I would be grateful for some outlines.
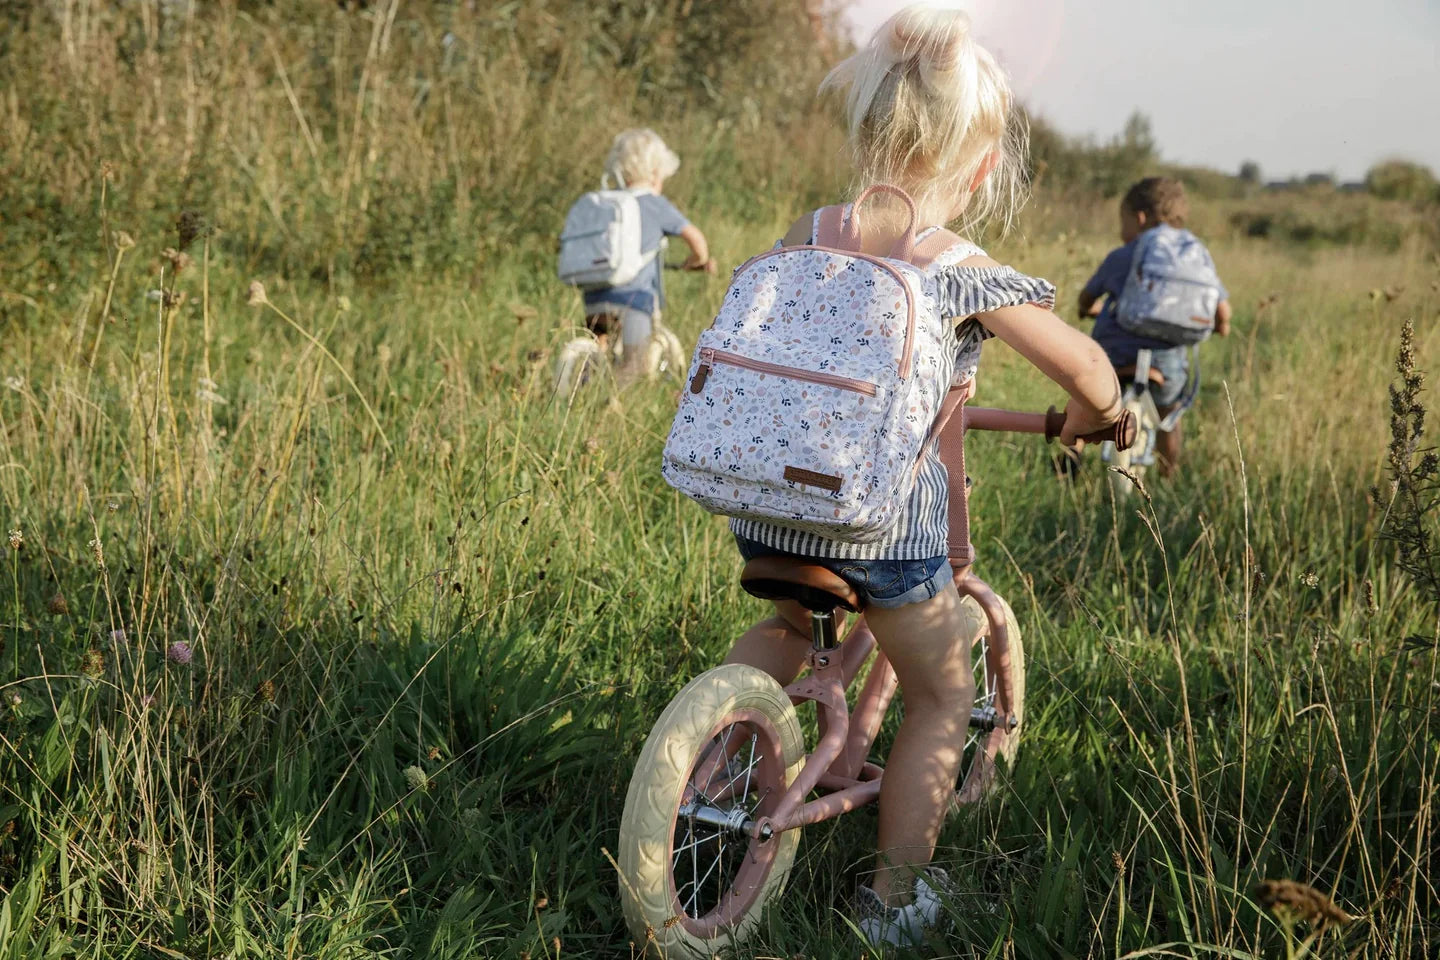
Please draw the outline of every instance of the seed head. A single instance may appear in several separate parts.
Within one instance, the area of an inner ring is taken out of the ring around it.
[[[187,254],[174,248],[167,248],[161,253],[162,258],[169,262],[173,273],[178,274],[184,271],[192,262],[192,258]]]
[[[1299,576],[1299,582],[1307,588],[1316,588],[1319,584],[1319,578],[1317,573],[1312,569],[1306,571]]]
[[[133,237],[125,231],[117,231],[114,236],[114,242],[118,251],[125,251],[134,248],[136,243]]]
[[[1341,925],[1355,919],[1335,904],[1328,896],[1308,885],[1292,880],[1262,880],[1254,890],[1255,899],[1264,908],[1279,918],[1307,922],[1322,930],[1333,924]]]
[[[273,703],[275,700],[275,683],[271,680],[267,679],[262,681],[257,685],[256,694],[259,699],[266,703]]]
[[[181,250],[188,248],[196,239],[210,236],[214,231],[214,225],[210,224],[202,212],[194,210],[185,210],[180,214],[176,224],[178,245]]]
[[[253,280],[249,285],[247,292],[247,305],[254,306],[262,306],[269,303],[265,288],[262,282],[258,280]]]
[[[156,699],[153,694],[146,694],[141,697],[139,702],[142,709],[147,709],[154,705]]]
[[[104,668],[104,657],[102,652],[95,648],[89,648],[81,658],[81,671],[86,677],[97,678],[103,674]]]
[[[417,765],[412,765],[404,769],[403,775],[411,790],[418,791],[424,791],[428,789],[429,779],[425,770]]]
[[[189,644],[183,641],[175,641],[166,649],[166,659],[172,662],[183,665],[187,665],[191,663],[193,656],[193,652]]]
[[[58,592],[48,600],[47,609],[52,615],[63,616],[69,614],[68,604],[63,595]]]
[[[94,538],[89,541],[89,545],[92,551],[97,566],[104,570],[105,564],[103,545],[102,541],[98,538]]]
[[[24,546],[24,538],[22,532],[18,529],[12,529],[9,533],[9,543],[12,550],[18,551]]]

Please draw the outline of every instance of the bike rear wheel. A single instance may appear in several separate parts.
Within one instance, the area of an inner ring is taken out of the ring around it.
[[[1023,727],[1025,692],[1025,659],[1020,630],[1009,604],[1002,598],[996,597],[1004,613],[1008,646],[1008,668],[1013,702],[1005,703],[1001,688],[1000,679],[1002,667],[998,653],[990,644],[991,629],[980,605],[973,597],[966,596],[961,601],[985,626],[979,633],[972,651],[976,682],[976,710],[1010,714],[1017,723],[1010,729],[1002,722],[990,730],[973,729],[967,741],[956,799],[961,804],[977,802],[992,792],[997,782],[998,762],[1002,757],[1007,767],[1013,766],[1018,750],[1020,733]]]
[[[762,842],[746,835],[740,825],[771,814],[804,763],[804,742],[793,706],[781,687],[768,675],[750,666],[732,664],[710,670],[695,678],[672,700],[653,727],[631,777],[621,822],[618,860],[623,911],[634,940],[654,956],[708,956],[753,932],[765,903],[783,887],[793,861],[800,831],[787,831]]]

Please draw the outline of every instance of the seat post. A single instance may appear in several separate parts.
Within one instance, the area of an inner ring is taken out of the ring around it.
[[[811,610],[811,624],[813,648],[817,651],[833,651],[838,645],[833,609],[823,611]]]

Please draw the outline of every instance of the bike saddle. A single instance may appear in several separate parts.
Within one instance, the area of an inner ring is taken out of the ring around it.
[[[1133,364],[1116,368],[1117,377],[1122,384],[1134,381],[1137,365]],[[1166,377],[1152,366],[1148,372],[1148,378],[1150,382],[1158,386],[1164,385]]]
[[[741,572],[740,583],[745,591],[758,598],[771,600],[788,599],[796,601],[809,610],[819,612],[831,611],[837,606],[853,612],[862,612],[863,604],[853,587],[831,570],[800,558],[783,556],[761,556],[748,561]]]

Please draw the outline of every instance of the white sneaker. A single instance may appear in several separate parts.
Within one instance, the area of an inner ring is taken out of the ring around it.
[[[902,907],[887,907],[876,892],[864,884],[858,888],[859,928],[871,946],[883,945],[913,947],[923,944],[925,930],[937,930],[941,919],[941,893],[949,888],[948,875],[940,868],[928,867],[915,877],[912,902]]]

